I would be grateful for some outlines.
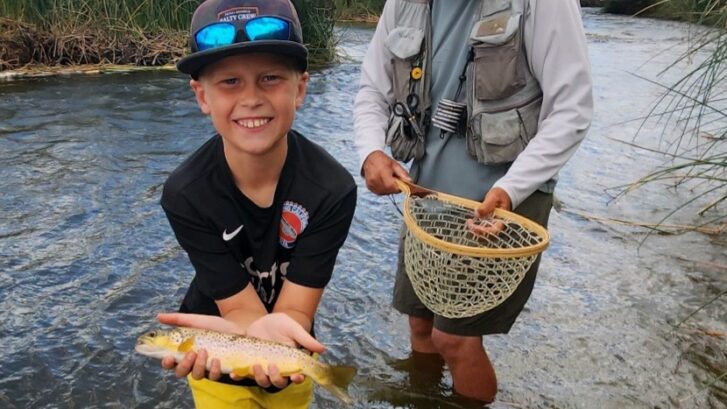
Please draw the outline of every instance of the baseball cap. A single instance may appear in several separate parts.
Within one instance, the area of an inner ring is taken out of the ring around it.
[[[196,78],[203,67],[228,56],[251,52],[266,52],[291,57],[301,71],[307,70],[307,48],[303,45],[302,30],[296,10],[290,0],[206,0],[195,11],[192,18],[190,44],[191,54],[184,57],[177,63],[177,70]]]

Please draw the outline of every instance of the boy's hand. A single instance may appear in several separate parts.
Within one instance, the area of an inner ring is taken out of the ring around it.
[[[300,345],[312,352],[323,352],[325,347],[316,340],[297,322],[284,313],[272,313],[259,318],[248,327],[246,335],[278,342],[293,346]],[[222,332],[241,334],[246,333],[237,324],[222,317],[198,314],[172,313],[158,314],[158,320],[163,324],[212,330]],[[161,362],[164,369],[174,369],[177,377],[184,377],[191,373],[192,377],[198,380],[205,377],[206,371],[207,352],[202,349],[199,353],[188,352],[181,362],[177,364],[172,356],[165,357]],[[289,381],[287,377],[282,377],[275,365],[271,365],[265,370],[259,365],[253,365],[253,371],[254,377],[259,386],[266,388],[272,386],[282,388],[288,385]],[[213,358],[207,378],[213,381],[219,380],[221,375],[219,360]],[[301,374],[293,374],[289,379],[294,383],[302,383],[306,378]],[[240,380],[240,377],[230,374],[232,380]]]
[[[320,353],[324,351],[325,347],[309,334],[300,324],[285,313],[272,313],[266,315],[251,323],[247,330],[247,335],[263,339],[271,340],[293,346],[301,346],[312,352],[316,352]],[[287,378],[280,376],[278,369],[275,365],[269,365],[266,372],[261,365],[254,365],[253,368],[255,379],[259,386],[265,388],[272,385],[281,388],[287,386],[289,382]],[[294,383],[300,383],[304,381],[305,377],[301,374],[292,374],[289,379]]]
[[[247,335],[286,344],[292,346],[301,346],[312,352],[323,352],[325,347],[314,338],[296,321],[288,315],[284,313],[277,312],[268,314],[256,320],[250,324],[247,330]]]
[[[163,358],[162,363],[162,367],[169,370],[174,369],[176,377],[186,377],[191,371],[191,375],[194,379],[199,380],[206,377],[213,381],[219,380],[222,374],[219,359],[212,359],[210,370],[207,374],[206,368],[207,354],[207,350],[200,350],[198,354],[194,352],[188,352],[180,363],[176,363],[174,357],[170,356]]]
[[[213,381],[219,380],[221,376],[220,361],[213,358],[208,374],[206,369],[207,353],[204,349],[196,353],[192,351],[187,353],[182,361],[177,364],[173,356],[168,356],[162,359],[162,367],[169,370],[174,369],[177,377],[186,377],[190,372],[194,379],[199,380],[205,377]],[[157,316],[159,322],[169,325],[198,328],[224,332],[241,334],[245,332],[233,322],[226,320],[221,317],[198,314],[170,313],[162,313]]]
[[[400,192],[395,182],[397,178],[410,182],[412,181],[407,170],[396,161],[382,151],[378,150],[370,154],[364,162],[362,171],[368,188],[371,192],[380,195],[391,194]]]
[[[161,313],[156,316],[160,323],[175,326],[196,328],[228,333],[241,334],[245,333],[244,329],[239,326],[235,323],[218,316],[200,314],[178,313]]]

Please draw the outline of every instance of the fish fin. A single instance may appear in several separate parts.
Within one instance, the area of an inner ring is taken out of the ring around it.
[[[185,340],[179,345],[178,350],[180,352],[186,353],[192,350],[194,346],[195,341],[195,337],[190,337]]]
[[[346,390],[356,373],[356,368],[349,366],[330,366],[328,369],[331,382],[327,384],[320,384],[332,394],[346,404],[350,404],[354,402],[351,397],[347,394]]]
[[[353,379],[356,374],[357,370],[355,367],[349,366],[340,365],[340,366],[330,366],[331,376],[334,385],[343,388],[347,388]]]
[[[241,377],[246,377],[253,374],[253,373],[250,366],[246,366],[244,367],[237,367],[232,369],[231,373],[234,373],[236,376]]]

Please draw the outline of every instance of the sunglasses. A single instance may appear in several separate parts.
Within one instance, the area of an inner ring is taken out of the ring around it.
[[[291,27],[291,22],[283,18],[270,16],[262,16],[246,20],[239,30],[233,23],[221,22],[213,23],[204,27],[197,32],[194,37],[198,50],[202,51],[230,45],[243,42],[265,40],[287,40],[300,41],[293,38],[293,33]]]

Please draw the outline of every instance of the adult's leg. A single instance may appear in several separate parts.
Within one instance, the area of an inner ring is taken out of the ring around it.
[[[431,337],[434,315],[418,298],[406,273],[404,262],[405,243],[404,239],[406,231],[406,227],[402,226],[399,249],[397,269],[395,280],[393,295],[393,305],[396,310],[408,316],[410,331],[410,339],[412,350],[421,353],[436,353],[436,350],[432,344]]]
[[[432,341],[433,320],[430,318],[423,318],[409,315],[410,337],[412,351],[429,354],[438,352]]]
[[[444,359],[452,375],[455,391],[466,397],[487,402],[494,401],[497,390],[497,382],[495,372],[483,345],[481,336],[464,336],[449,334],[434,328],[431,339],[434,346]]]
[[[434,319],[435,327],[432,331],[432,342],[437,351],[442,355],[451,372],[456,392],[466,397],[488,402],[494,401],[497,391],[497,382],[494,369],[482,343],[482,335],[508,332],[523,308],[532,291],[537,273],[540,257],[538,257],[513,295],[499,306],[478,316],[461,319],[445,319],[439,316]],[[537,191],[526,199],[515,211],[546,227],[552,205],[552,195]]]

